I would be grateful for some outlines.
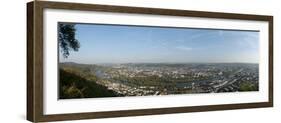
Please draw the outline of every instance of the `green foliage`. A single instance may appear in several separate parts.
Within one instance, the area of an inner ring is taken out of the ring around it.
[[[256,85],[249,82],[245,82],[241,84],[240,83],[239,91],[258,91],[258,87],[256,86],[254,86]]]
[[[80,47],[79,41],[75,38],[76,29],[75,28],[75,24],[71,24],[59,23],[58,26],[58,37],[59,45],[61,48],[61,52],[63,52],[63,55],[66,59],[69,55],[69,51],[71,50],[78,51],[78,50]]]
[[[76,87],[74,82],[73,85],[69,86],[63,86],[62,89],[62,94],[65,96],[63,97],[72,98],[83,98],[84,96],[81,90]]]
[[[93,81],[95,77],[93,77],[90,79],[83,78],[80,73],[75,72],[75,70],[72,70],[74,71],[60,69],[60,75],[59,77],[60,81],[59,85],[60,84],[59,88],[60,88],[59,94],[60,99],[64,99],[83,98],[104,97],[113,97],[117,96],[117,93],[111,90],[109,90],[105,87],[96,83],[97,82]]]

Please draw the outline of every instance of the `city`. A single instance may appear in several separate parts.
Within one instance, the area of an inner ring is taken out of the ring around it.
[[[137,63],[115,64],[95,64],[91,65],[72,63],[60,63],[61,69],[67,70],[72,69],[76,69],[76,71],[83,71],[81,73],[96,77],[96,83],[105,87],[109,90],[113,91],[119,96],[139,96],[158,95],[181,94],[204,93],[238,92],[249,91],[259,91],[259,68],[258,64],[244,63]]]

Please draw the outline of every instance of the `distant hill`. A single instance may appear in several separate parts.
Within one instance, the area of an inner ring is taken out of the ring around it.
[[[78,74],[77,74],[72,71],[68,71],[61,69],[59,71],[60,76],[59,77],[60,80],[59,85],[60,83],[59,90],[59,98],[61,99],[65,99],[84,98],[105,97],[116,97],[117,95],[117,93],[111,90],[109,90],[104,86],[100,85],[96,83],[94,78],[93,76],[91,80],[84,78]]]

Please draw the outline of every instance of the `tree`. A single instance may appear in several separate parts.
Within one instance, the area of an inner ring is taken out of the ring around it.
[[[67,58],[69,55],[70,50],[78,51],[79,47],[80,49],[80,44],[78,40],[75,37],[76,30],[75,28],[75,24],[69,24],[63,23],[59,23],[58,35],[59,45],[61,49],[61,53],[62,52],[64,57]]]

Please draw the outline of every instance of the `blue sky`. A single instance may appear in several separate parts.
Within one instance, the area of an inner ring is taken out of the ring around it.
[[[239,31],[202,29],[180,28],[175,28],[131,26],[109,25],[81,24],[76,24],[76,37],[79,41],[81,46],[78,52],[72,51],[71,50],[69,58],[63,58],[60,51],[60,62],[73,62],[90,64],[99,63],[198,63],[196,62],[205,63],[251,63],[258,63],[259,59],[259,32],[255,31]]]

